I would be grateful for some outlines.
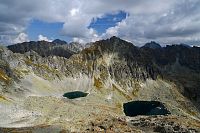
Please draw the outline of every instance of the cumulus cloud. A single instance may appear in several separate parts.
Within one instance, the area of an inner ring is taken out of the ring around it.
[[[24,0],[19,0],[21,1],[15,0],[0,0],[0,42],[6,44],[11,44],[18,35],[26,30],[29,23],[32,19],[37,19],[46,22],[63,22],[66,18],[67,14],[65,8],[69,9],[68,5],[71,6],[70,4],[71,2],[70,1],[60,0],[54,0],[56,1],[48,0],[28,0],[30,1]]]
[[[40,35],[38,37],[38,41],[45,41],[52,42],[52,40],[49,40],[46,36]]]
[[[140,13],[130,12],[129,16],[125,19],[118,23],[115,27],[111,27],[107,29],[103,36],[109,37],[113,35],[117,35],[127,40],[133,41],[134,43],[138,45],[142,45],[146,42],[149,41],[154,40],[160,43],[165,44],[180,43],[184,43],[200,45],[200,36],[199,38],[200,31],[200,27],[197,25],[200,25],[200,14],[197,12],[200,12],[200,9],[198,5],[200,5],[200,1],[192,0],[194,1],[179,1],[179,3],[175,3],[170,7],[166,8],[166,10],[160,11],[153,13],[144,13],[146,12]]]
[[[107,13],[114,12],[121,10],[125,11],[129,14],[127,18],[118,23],[117,26],[108,28],[104,34],[100,35],[95,32],[96,39],[110,37],[114,35],[121,37],[124,39],[132,41],[138,45],[142,45],[148,41],[154,40],[164,44],[179,43],[187,43],[199,45],[198,43],[200,40],[199,36],[200,30],[199,23],[200,25],[200,7],[197,5],[200,5],[200,1],[196,0],[182,0],[178,1],[172,0],[166,0],[162,1],[156,0],[149,1],[143,0],[139,1],[133,0],[128,0],[125,2],[119,0],[115,1],[111,0],[106,2],[99,1],[91,2],[92,6],[86,2],[81,6],[79,7],[79,11],[82,14],[77,14],[78,16],[82,16],[87,13],[88,16],[84,19],[80,18],[80,19],[85,21],[74,21],[72,26],[65,26],[65,31],[70,27],[73,29],[82,29],[77,27],[78,25],[85,28],[85,30],[78,30],[79,36],[75,36],[78,38],[82,38],[82,40],[88,40],[88,38],[94,38],[93,34],[88,34],[89,29],[87,28],[90,23],[92,18],[101,17]],[[76,22],[84,22],[81,24]]]
[[[154,40],[164,44],[173,43],[186,43],[199,45],[200,39],[199,35],[200,33],[200,6],[200,0],[152,0],[151,1],[145,0],[126,0],[126,3],[122,0],[83,0],[52,0],[19,0],[2,0],[0,3],[0,42],[11,40],[12,41],[21,33],[25,32],[30,20],[35,19],[47,22],[63,22],[63,27],[61,30],[62,35],[70,37],[74,40],[82,42],[94,41],[102,38],[106,38],[115,35],[127,40],[133,41],[135,44],[140,45],[148,41]],[[126,18],[113,27],[108,28],[105,33],[101,34],[89,26],[91,22],[109,13],[116,13],[119,11],[123,11],[129,14]]]
[[[20,43],[29,41],[28,35],[25,33],[21,33],[17,36],[18,37],[14,39],[14,43]]]

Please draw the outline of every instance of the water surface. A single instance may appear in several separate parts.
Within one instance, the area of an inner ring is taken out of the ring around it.
[[[130,116],[145,115],[166,115],[171,113],[167,110],[167,108],[163,105],[164,104],[158,101],[130,101],[132,102],[125,103],[123,104],[124,112],[126,116]]]
[[[68,92],[63,95],[63,97],[67,97],[69,99],[73,99],[81,97],[85,97],[89,94],[84,92],[78,91],[74,91],[72,92]]]

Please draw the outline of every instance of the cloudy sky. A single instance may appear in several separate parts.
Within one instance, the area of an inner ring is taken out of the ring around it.
[[[200,0],[0,0],[0,43],[7,45],[31,40],[43,40],[50,41],[57,38],[68,41],[89,42],[107,38],[115,35],[119,37],[132,42],[136,45],[142,45],[147,42],[152,41],[156,41],[162,44],[183,43],[200,46]]]

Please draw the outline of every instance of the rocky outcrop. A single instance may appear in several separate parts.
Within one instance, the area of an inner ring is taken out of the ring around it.
[[[26,64],[33,67],[35,72],[41,76],[48,75],[52,73],[53,75],[47,77],[62,77],[61,75],[76,77],[82,74],[88,75],[90,78],[94,78],[102,84],[106,84],[108,78],[113,80],[122,85],[125,90],[131,86],[135,86],[138,81],[144,81],[149,78],[155,80],[159,77],[175,82],[179,86],[180,90],[184,95],[193,100],[198,101],[200,96],[198,95],[197,91],[200,90],[199,85],[200,61],[200,48],[196,47],[187,47],[183,45],[175,45],[163,47],[155,48],[150,47],[153,46],[158,46],[158,44],[154,42],[148,43],[143,47],[139,48],[135,46],[131,43],[127,42],[116,37],[112,37],[112,38],[105,40],[98,41],[94,43],[88,48],[80,47],[81,45],[77,43],[71,43],[67,45],[58,43],[59,42],[63,43],[63,41],[57,40],[55,44],[43,41],[39,42],[33,42],[25,43],[9,46],[7,47],[14,52],[24,53],[31,50],[36,52],[44,58],[40,59],[36,54],[27,55]],[[182,68],[190,73],[191,76],[185,75],[182,71],[178,71]],[[75,54],[70,51],[79,51],[83,49],[79,54]],[[45,73],[42,68],[48,68]],[[66,57],[70,59],[68,59],[61,57]]]
[[[161,73],[163,78],[174,82],[179,86],[181,92],[190,99],[199,104],[200,98],[200,94],[199,96],[198,92],[200,89],[200,83],[199,85],[200,77],[200,48],[198,47],[188,47],[184,45],[173,45],[169,46],[169,45],[161,49],[155,49],[141,48],[142,53],[151,60],[155,63]]]
[[[78,128],[82,125],[89,125],[87,131],[106,130],[116,131],[107,127],[104,128],[97,124],[89,124],[92,120],[96,119],[98,115],[102,118],[103,114],[118,116],[123,114],[122,107],[123,103],[132,100],[161,101],[172,114],[192,118],[198,119],[200,116],[197,109],[200,104],[199,86],[200,62],[200,49],[197,47],[186,47],[182,45],[175,45],[158,48],[144,47],[140,48],[135,46],[131,43],[115,37],[109,39],[98,41],[94,43],[83,46],[77,43],[63,44],[64,42],[57,40],[53,43],[44,41],[36,42],[29,42],[8,46],[8,48],[1,48],[0,72],[1,92],[0,99],[13,99],[17,104],[19,100],[23,108],[13,106],[18,110],[22,110],[29,113],[21,114],[20,120],[26,119],[25,124],[29,119],[31,123],[42,124],[45,120],[45,124],[64,123],[65,126]],[[62,94],[75,90],[84,92],[89,94],[81,100],[70,101],[62,98]],[[139,123],[143,120],[138,120],[139,126],[142,126],[143,124],[152,125],[151,130],[165,130],[165,126],[157,124],[157,126],[153,125],[154,122]],[[8,111],[0,113],[0,118],[5,118]],[[179,126],[180,131],[189,131],[189,129]],[[7,118],[11,124],[13,120],[19,120],[13,115],[13,119]],[[175,125],[170,125],[172,129],[175,130]],[[127,126],[131,132],[131,127]],[[72,122],[70,118],[74,118]],[[80,123],[82,120],[81,124],[73,124]]]

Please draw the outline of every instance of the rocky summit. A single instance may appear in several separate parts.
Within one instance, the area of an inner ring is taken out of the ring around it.
[[[77,43],[68,43],[58,39],[52,42],[41,41],[35,42],[26,42],[5,47],[0,46],[0,132],[4,133],[23,132],[43,133],[44,132],[56,132],[60,133],[71,132],[131,132],[137,133],[150,132],[163,132],[161,133],[184,132],[195,133],[200,132],[200,47],[188,47],[184,45],[169,45],[162,47],[158,44],[154,42],[148,43],[142,47],[137,47],[133,44],[116,37],[111,37],[110,39],[102,40],[85,45]],[[132,104],[128,106],[127,102]],[[127,107],[129,112],[127,114]]]

